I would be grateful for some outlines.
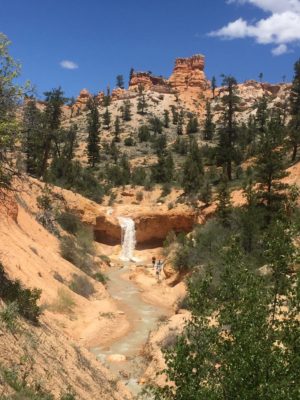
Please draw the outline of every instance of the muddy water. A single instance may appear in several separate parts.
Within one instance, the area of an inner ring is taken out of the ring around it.
[[[128,271],[129,264],[125,262],[123,268],[113,268],[108,275],[109,280],[107,289],[111,296],[119,302],[119,308],[124,311],[129,318],[132,328],[128,334],[115,342],[108,348],[103,348],[99,347],[91,350],[103,364],[109,367],[109,369],[121,378],[131,391],[136,394],[141,390],[141,386],[137,383],[143,372],[143,359],[141,355],[141,349],[146,342],[150,331],[156,328],[159,316],[168,314],[167,310],[159,307],[155,307],[144,302],[141,297],[138,287],[131,281],[121,276]],[[119,362],[110,362],[107,357],[115,354],[124,355],[127,361]]]

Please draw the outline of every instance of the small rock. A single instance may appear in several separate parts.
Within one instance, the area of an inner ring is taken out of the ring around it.
[[[122,362],[126,361],[126,356],[119,354],[112,354],[107,357],[107,360],[113,362]]]

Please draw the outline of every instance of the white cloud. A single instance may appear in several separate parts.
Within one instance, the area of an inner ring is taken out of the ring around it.
[[[68,60],[64,60],[60,62],[60,66],[65,69],[73,70],[79,68],[79,67],[75,62]]]
[[[275,56],[279,56],[288,52],[288,48],[287,45],[283,44],[281,44],[279,45],[273,49],[272,50],[272,54]]]
[[[249,3],[257,7],[270,14],[268,17],[260,19],[255,23],[248,23],[245,19],[241,18],[229,23],[220,29],[212,32],[208,35],[225,39],[252,38],[259,44],[274,44],[278,45],[271,51],[275,55],[281,55],[288,52],[288,45],[300,43],[300,0],[227,0],[228,4],[236,3],[241,4]]]

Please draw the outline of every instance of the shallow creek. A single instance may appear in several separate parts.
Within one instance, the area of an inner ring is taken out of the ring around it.
[[[130,262],[123,262],[123,268],[113,267],[108,274],[109,280],[107,288],[110,295],[118,301],[120,310],[124,311],[128,317],[131,324],[131,328],[128,334],[119,339],[109,347],[103,347],[93,348],[92,351],[102,363],[123,380],[133,394],[136,394],[143,388],[137,383],[144,371],[143,364],[143,359],[141,355],[141,349],[146,342],[150,331],[155,329],[157,325],[158,319],[161,315],[168,315],[168,310],[145,303],[141,297],[139,289],[134,282],[128,280],[122,276],[129,270]],[[107,359],[109,355],[116,354],[126,356],[126,361],[118,362],[112,362]]]

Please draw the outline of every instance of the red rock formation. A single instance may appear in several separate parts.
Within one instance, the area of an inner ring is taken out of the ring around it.
[[[208,89],[210,88],[210,83],[206,78],[204,73],[205,59],[203,55],[198,54],[188,58],[177,58],[175,62],[175,66],[172,74],[169,79],[169,82],[172,87],[178,94],[181,101],[192,111],[201,114],[204,112],[206,98],[209,97]]]
[[[178,91],[191,87],[195,87],[204,90],[206,90],[209,86],[204,73],[205,59],[204,55],[195,55],[189,58],[177,58],[175,62],[175,66],[172,74],[169,80],[170,84]]]
[[[77,115],[81,112],[86,110],[86,108],[88,101],[91,97],[92,96],[87,89],[82,89],[84,90],[81,90],[78,97],[77,98],[75,103],[72,107],[72,115]]]
[[[166,238],[169,232],[173,231],[176,233],[184,232],[186,233],[191,232],[196,221],[196,215],[192,212],[188,212],[170,211],[172,212],[144,213],[133,218],[135,222],[137,245],[146,246],[154,246],[161,245]],[[102,215],[96,218],[96,223],[94,227],[95,240],[101,243],[112,245],[120,244],[121,240],[121,229],[118,220],[105,215]]]
[[[156,76],[153,75],[148,72],[134,72],[130,81],[129,86],[129,90],[131,90],[138,91],[140,86],[142,86],[145,90],[149,90],[162,92],[169,93],[170,91],[170,86],[168,82],[165,78]]]

